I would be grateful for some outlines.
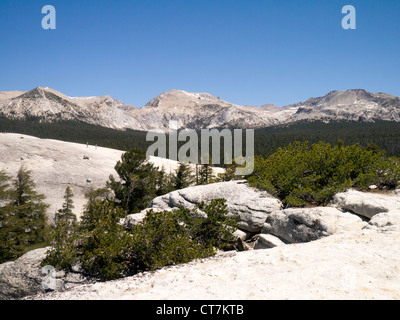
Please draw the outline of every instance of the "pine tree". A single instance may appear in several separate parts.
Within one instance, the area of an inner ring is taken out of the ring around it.
[[[72,211],[74,207],[73,197],[73,193],[69,185],[66,189],[64,197],[65,201],[62,206],[62,207],[55,216],[55,226],[51,234],[51,245],[52,247],[43,263],[47,265],[51,265],[60,269],[65,269],[70,270],[77,258],[77,254],[76,247],[78,238],[76,216]]]
[[[13,189],[11,190],[10,203],[6,206],[7,210],[7,214],[4,223],[4,227],[5,237],[2,239],[8,251],[8,258],[15,259],[32,248],[37,246],[44,245],[47,240],[47,223],[46,210],[49,206],[43,202],[45,197],[34,190],[35,184],[31,177],[31,172],[21,167],[17,174],[17,176],[13,183]]]
[[[221,181],[230,181],[235,179],[236,177],[236,169],[238,166],[236,163],[235,159],[233,159],[232,162],[232,164],[226,164],[224,173],[219,173],[218,176]]]
[[[196,185],[199,185],[200,183],[200,165],[197,163],[196,162],[195,169],[195,179]]]
[[[131,236],[119,222],[121,217],[124,213],[122,209],[117,207],[111,202],[107,200],[95,200],[91,205],[91,211],[92,219],[82,221],[81,226],[81,234],[82,240],[80,260],[85,271],[92,276],[96,276],[103,280],[108,280],[117,278],[123,276],[129,269],[129,257],[132,247],[130,246]]]
[[[110,190],[106,188],[100,188],[96,189],[91,189],[84,195],[87,200],[83,213],[81,217],[80,227],[87,229],[93,229],[97,223],[96,210],[95,210],[97,202],[104,200],[111,201],[110,196]]]
[[[125,214],[138,212],[147,207],[150,202],[156,195],[156,177],[157,171],[152,164],[147,161],[145,153],[137,149],[133,149],[122,155],[121,160],[116,163],[115,170],[119,176],[119,180],[117,180],[111,175],[107,184],[114,193],[117,205],[125,210]]]
[[[77,224],[72,221],[60,219],[55,226],[51,233],[51,239],[50,243],[52,248],[51,248],[42,264],[43,265],[50,265],[55,267],[59,269],[63,269],[70,270],[77,258],[76,242],[78,238],[77,229]]]
[[[187,164],[183,163],[181,163],[176,171],[176,172],[173,177],[173,185],[175,189],[182,189],[187,187],[191,185],[194,181],[194,177],[192,173],[191,167]]]
[[[1,228],[2,223],[5,219],[7,215],[6,216],[7,205],[10,200],[11,193],[9,188],[10,184],[10,177],[4,172],[6,171],[0,171],[0,228]]]
[[[64,197],[65,201],[62,206],[62,209],[59,209],[55,216],[56,224],[59,220],[72,221],[76,221],[76,216],[72,211],[74,208],[74,204],[73,197],[74,195],[71,188],[68,186],[65,191],[65,193]]]
[[[170,192],[174,190],[173,181],[173,174],[168,174],[165,170],[163,166],[160,171],[156,172],[156,196],[160,196]]]
[[[197,183],[203,185],[205,184],[213,183],[215,178],[213,174],[212,166],[208,164],[202,164],[199,171],[199,183]]]
[[[2,206],[2,202],[9,199],[10,192],[9,187],[10,182],[10,178],[3,169],[1,172],[0,170],[0,207]]]
[[[8,245],[9,219],[9,210],[10,208],[9,203],[11,194],[9,188],[10,182],[10,178],[4,171],[0,171],[0,263],[2,263],[12,259]]]

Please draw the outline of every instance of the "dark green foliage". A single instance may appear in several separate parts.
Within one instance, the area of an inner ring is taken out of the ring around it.
[[[52,236],[52,247],[42,265],[51,265],[59,269],[70,270],[74,264],[79,263],[82,267],[84,273],[102,280],[108,280],[121,277],[128,274],[130,263],[130,249],[131,235],[118,223],[124,214],[122,209],[116,207],[109,201],[100,197],[104,190],[100,189],[88,193],[88,203],[80,224],[77,224],[73,219],[67,220],[63,219],[59,219]]]
[[[400,159],[397,157],[390,157],[385,159],[379,163],[379,168],[380,170],[378,176],[374,179],[376,184],[381,188],[385,187],[389,189],[394,189],[398,187],[400,182]],[[366,184],[364,182],[364,187]]]
[[[91,146],[97,145],[102,147],[106,147],[124,151],[136,148],[146,151],[152,142],[146,142],[146,132],[142,131],[128,130],[117,130],[89,124],[77,121],[58,121],[51,123],[46,123],[34,118],[26,120],[11,120],[0,116],[0,131],[5,130],[9,132],[31,135],[41,138],[48,139],[55,139],[69,142],[73,142],[85,144],[87,143]]]
[[[174,189],[182,189],[188,187],[194,183],[194,177],[192,173],[192,170],[189,164],[181,163],[173,176],[173,185]]]
[[[9,187],[10,187],[11,179],[9,175],[7,175],[5,171],[0,171],[0,222],[1,222],[5,219],[6,215],[6,205],[10,202],[11,196],[11,191]]]
[[[233,239],[232,233],[236,226],[237,219],[231,217],[227,217],[228,211],[227,211],[224,199],[214,199],[207,205],[203,203],[191,210],[183,208],[172,211],[155,212],[151,211],[147,213],[146,217],[143,222],[132,229],[132,233],[134,241],[133,247],[134,249],[136,262],[145,270],[152,270],[173,264],[177,264],[187,262],[197,258],[202,258],[214,255],[216,248],[221,249],[225,248]],[[202,210],[208,217],[202,217],[197,210]]]
[[[215,177],[213,174],[212,166],[208,164],[203,164],[199,166],[198,171],[197,184],[203,185],[211,183],[213,183],[215,179]]]
[[[9,204],[11,197],[11,190],[9,189],[10,183],[10,178],[4,171],[0,171],[0,263],[2,263],[12,259],[13,256],[9,247],[8,248],[9,243],[9,239],[8,230],[11,226],[8,226],[9,222],[10,207]]]
[[[205,246],[210,246],[223,249],[234,241],[232,233],[234,231],[238,221],[238,217],[230,216],[225,203],[226,199],[213,199],[209,204],[201,203],[192,210],[181,208],[178,211],[178,215],[183,221],[189,230],[192,238],[197,240],[197,242]],[[197,210],[199,210],[205,214],[206,218],[202,217]]]
[[[59,220],[72,221],[76,221],[76,215],[71,211],[74,209],[74,205],[73,198],[74,195],[71,188],[68,186],[66,189],[64,197],[65,201],[62,206],[62,209],[59,209],[55,216],[55,220],[56,224]]]
[[[114,206],[111,201],[95,199],[90,205],[90,210],[85,212],[86,215],[90,214],[90,220],[87,216],[81,222],[79,228],[70,229],[63,220],[56,226],[60,228],[58,235],[65,234],[64,238],[54,238],[57,244],[43,263],[50,264],[59,268],[69,270],[73,264],[78,263],[82,266],[84,272],[101,280],[108,280],[134,274],[140,271],[153,270],[166,266],[188,262],[194,259],[208,257],[214,255],[217,249],[224,249],[233,239],[232,233],[235,229],[238,220],[227,216],[225,200],[221,199],[212,200],[209,205],[203,204],[191,210],[181,208],[174,211],[148,212],[144,220],[130,230],[126,230],[119,222],[124,213],[122,209]],[[208,217],[202,217],[198,210],[202,210]]]
[[[375,144],[380,150],[384,150],[388,156],[400,156],[400,122],[379,121],[371,122],[333,121],[328,123],[317,121],[303,121],[288,125],[282,125],[255,130],[255,154],[267,157],[272,154],[280,147],[284,147],[291,143],[298,141],[302,142],[309,141],[310,144],[321,141],[335,145],[339,139],[346,145],[353,145],[357,143],[361,146],[366,147],[369,145]]]
[[[135,213],[147,207],[151,200],[156,196],[157,188],[156,184],[157,176],[157,171],[152,164],[147,161],[145,153],[137,149],[133,149],[121,155],[121,161],[117,162],[115,169],[119,176],[119,180],[117,180],[111,175],[109,179],[108,185],[115,195],[117,205],[124,209],[126,213]]]
[[[154,270],[165,266],[187,262],[197,258],[204,258],[215,254],[214,249],[210,246],[203,246],[190,237],[189,229],[183,224],[178,212],[168,212],[170,211],[156,212],[150,211],[142,223],[132,228],[134,260],[140,270]]]
[[[82,224],[80,230],[80,261],[85,272],[92,276],[98,277],[103,280],[108,280],[124,276],[130,268],[130,248],[131,236],[119,223],[121,216],[123,216],[123,210],[115,207],[112,203],[106,200],[96,201],[92,204],[92,213],[95,224]]]
[[[255,170],[248,180],[251,185],[267,191],[282,199],[287,206],[302,206],[309,203],[320,205],[327,204],[337,192],[344,191],[350,187],[362,189],[366,189],[370,184],[375,184],[381,187],[387,187],[394,188],[400,180],[400,172],[397,158],[387,158],[384,152],[370,146],[367,150],[358,145],[344,146],[342,142],[335,146],[321,142],[310,146],[308,142],[296,142],[278,150],[266,159],[257,156],[255,163]]]
[[[59,219],[53,229],[50,235],[50,242],[51,248],[47,254],[47,257],[43,260],[42,265],[51,265],[59,269],[70,270],[72,266],[75,262],[77,258],[77,253],[76,248],[78,244],[77,224],[73,221],[69,220]]]
[[[156,172],[155,179],[155,184],[156,196],[160,196],[170,192],[174,190],[175,189],[173,183],[173,175],[171,174],[166,173],[165,169],[163,167],[162,169]]]
[[[208,205],[202,204],[193,210],[182,209],[172,212],[150,212],[141,224],[127,232],[119,222],[128,213],[133,213],[147,207],[149,203],[158,193],[162,194],[174,186],[168,182],[171,178],[164,170],[158,171],[151,164],[147,163],[145,155],[136,149],[123,154],[115,168],[119,176],[118,182],[114,177],[110,177],[109,185],[115,196],[111,197],[110,191],[106,189],[91,190],[86,195],[88,200],[79,225],[75,225],[75,219],[68,218],[73,206],[72,191],[67,188],[63,207],[56,216],[57,223],[53,237],[53,250],[50,251],[45,263],[54,265],[58,268],[69,270],[75,263],[79,263],[87,274],[106,280],[112,279],[135,273],[140,270],[152,270],[168,265],[186,262],[196,258],[202,258],[215,254],[215,248],[224,248],[232,239],[231,234],[236,223],[235,219],[226,217],[227,211],[223,200],[214,200]],[[186,165],[181,165],[174,177],[175,187],[183,187],[192,180]],[[200,218],[197,210],[202,210],[208,218]]]
[[[73,193],[69,185],[66,189],[64,198],[65,200],[61,208],[55,216],[55,225],[50,235],[50,243],[52,247],[42,265],[51,265],[57,268],[69,270],[77,258],[76,248],[78,239],[77,232],[77,225],[78,227],[76,216],[72,211],[74,207],[73,197]]]
[[[85,198],[88,199],[81,217],[80,226],[87,230],[93,230],[95,227],[98,220],[96,208],[99,201],[105,200],[109,200],[110,196],[110,191],[106,188],[100,188],[96,189],[92,189],[85,194]]]
[[[232,164],[226,164],[223,166],[225,170],[225,172],[223,173],[219,173],[218,175],[218,179],[221,181],[229,181],[234,180],[238,178],[236,175],[236,170],[238,167],[237,163],[236,163],[235,159],[232,159]]]
[[[43,202],[45,196],[37,193],[34,189],[35,185],[31,177],[31,172],[21,167],[17,174],[17,177],[13,183],[14,187],[12,194],[12,206],[10,218],[11,219],[10,224],[15,228],[12,232],[15,240],[14,244],[18,253],[22,253],[26,251],[26,248],[35,244],[46,241],[46,230],[47,224],[46,210],[49,206]]]
[[[264,128],[255,130],[255,154],[266,157],[272,154],[280,147],[284,147],[296,141],[315,143],[321,141],[328,143],[335,144],[338,139],[342,139],[345,145],[352,145],[357,143],[365,147],[372,143],[376,144],[381,150],[385,150],[388,156],[400,156],[400,122],[376,121],[372,123],[344,121],[333,121],[326,123],[319,121],[304,121],[288,125],[282,125]],[[112,148],[127,151],[133,148],[139,149],[145,152],[153,142],[146,141],[146,132],[130,130],[123,131],[106,128],[77,121],[59,121],[52,123],[44,123],[34,118],[24,120],[8,119],[0,117],[0,129],[10,132],[32,135],[41,138],[47,138],[80,143]],[[225,156],[221,148],[221,159]],[[178,149],[184,142],[178,142]]]
[[[206,257],[215,253],[215,248],[222,248],[233,239],[231,235],[236,220],[226,217],[227,211],[222,200],[212,201],[210,205],[203,204],[198,208],[207,214],[207,218],[198,218],[197,208],[192,211],[182,209],[172,212],[150,212],[142,223],[127,231],[119,223],[121,218],[130,213],[134,213],[146,207],[153,198],[179,187],[183,188],[193,181],[187,165],[181,165],[173,177],[174,186],[171,177],[164,170],[158,171],[147,161],[144,153],[134,149],[125,153],[115,167],[119,177],[118,181],[111,176],[108,185],[116,197],[111,198],[108,189],[92,190],[86,194],[88,201],[77,229],[71,224],[65,223],[64,214],[72,208],[72,190],[66,190],[65,202],[57,217],[60,222],[57,224],[54,239],[54,248],[49,254],[46,262],[63,269],[70,269],[73,264],[80,263],[87,274],[106,280],[117,278],[134,273],[140,270],[153,270],[167,265],[187,262],[193,259]]]
[[[4,201],[5,201],[9,200],[10,196],[10,192],[9,188],[10,184],[10,178],[6,173],[4,170],[0,171],[0,204]]]
[[[15,259],[33,248],[40,246],[45,245],[48,238],[48,230],[46,212],[48,205],[43,202],[45,197],[34,190],[35,185],[31,177],[31,172],[21,167],[17,174],[17,176],[12,185],[13,189],[6,191],[8,201],[0,205],[2,207],[1,212],[1,218],[2,218],[0,231],[1,247],[1,256],[0,258],[2,262]],[[5,189],[4,179],[3,175],[3,198]]]

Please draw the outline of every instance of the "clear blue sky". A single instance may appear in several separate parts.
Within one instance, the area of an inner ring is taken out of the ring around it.
[[[29,90],[38,86],[48,86],[71,96],[88,96],[109,95],[126,103],[140,107],[163,91],[178,89],[195,92],[208,92],[232,103],[258,105],[271,103],[282,106],[325,94],[332,90],[362,88],[372,92],[385,92],[400,96],[400,0],[160,0],[45,0],[0,0],[0,91],[15,90]],[[342,6],[352,4],[357,9],[357,30],[344,30],[341,26]],[[56,30],[44,30],[41,26],[42,17],[41,8],[48,3],[56,8]]]

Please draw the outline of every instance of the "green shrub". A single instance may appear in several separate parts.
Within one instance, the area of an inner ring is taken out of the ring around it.
[[[42,262],[42,266],[49,265],[53,266],[58,269],[71,270],[72,265],[76,262],[77,258],[77,253],[76,249],[78,238],[76,231],[76,223],[72,221],[60,219],[57,223],[52,231],[50,235],[51,241],[51,249],[47,252],[47,256]]]
[[[143,222],[132,229],[133,241],[132,247],[135,262],[140,270],[154,270],[165,266],[188,262],[194,259],[207,257],[215,254],[214,249],[210,246],[203,246],[190,237],[189,231],[179,218],[179,214],[177,211],[173,212],[168,211],[158,212],[149,211]]]
[[[95,277],[101,280],[109,280],[121,277],[130,273],[130,261],[131,235],[119,222],[124,213],[121,208],[116,208],[113,203],[107,200],[100,200],[93,197],[89,199],[81,222],[77,223],[74,219],[58,219],[52,235],[52,248],[47,255],[41,265],[51,265],[59,269],[70,271],[74,264],[80,264],[84,273],[90,276]],[[91,195],[96,195],[92,191]]]
[[[115,193],[116,205],[124,209],[126,214],[139,212],[147,207],[151,200],[157,196],[157,186],[156,184],[158,171],[153,164],[147,161],[146,154],[140,150],[134,149],[122,154],[121,159],[115,166],[115,170],[118,174],[118,179],[111,175],[106,185]]]
[[[119,222],[124,213],[122,209],[114,207],[112,203],[106,200],[92,202],[91,212],[92,216],[91,223],[81,225],[80,238],[80,243],[77,249],[80,261],[85,272],[102,280],[111,280],[129,274],[130,266],[131,236]]]
[[[71,211],[74,208],[73,193],[69,185],[66,189],[64,198],[65,200],[62,206],[55,215],[54,221],[55,225],[50,234],[50,240],[51,248],[47,254],[46,258],[42,262],[42,266],[51,265],[59,269],[71,270],[70,269],[77,259],[76,247],[79,239],[77,232],[77,220],[76,215]]]
[[[92,198],[89,203],[78,227],[71,228],[70,222],[61,219],[57,225],[55,235],[53,239],[55,245],[48,255],[44,263],[52,265],[60,269],[70,270],[73,264],[80,263],[85,273],[101,280],[110,280],[137,273],[138,271],[153,270],[166,266],[188,262],[194,259],[208,257],[214,255],[217,249],[224,249],[233,239],[232,232],[236,228],[237,219],[227,216],[227,211],[224,199],[214,199],[207,205],[203,203],[191,210],[183,208],[172,211],[165,211],[159,212],[149,211],[143,221],[130,230],[126,230],[120,223],[120,219],[124,216],[124,210],[108,200],[98,200]],[[205,213],[207,217],[200,215],[199,210]]]
[[[186,209],[181,207],[178,211],[178,215],[183,221],[189,230],[191,237],[204,246],[211,246],[219,249],[223,249],[234,241],[232,233],[234,231],[238,221],[238,217],[228,216],[228,212],[225,199],[212,199],[209,204],[201,203],[192,210]],[[202,217],[198,210],[200,210],[207,215],[206,217]]]
[[[375,184],[381,187],[395,188],[400,180],[399,162],[397,158],[387,158],[384,152],[373,148],[363,148],[358,145],[345,146],[341,143],[335,146],[321,142],[310,146],[307,142],[302,143],[296,142],[278,150],[266,159],[259,156],[255,161],[255,170],[248,180],[251,185],[267,191],[280,198],[287,207],[297,207],[309,204],[323,205],[328,203],[335,193],[343,191],[351,187],[361,189],[367,189],[369,185]]]
[[[203,203],[191,210],[182,207],[177,210],[157,212],[150,211],[142,223],[136,226],[132,229],[133,241],[133,250],[135,254],[136,261],[143,269],[152,270],[165,266],[187,262],[197,258],[203,258],[211,256],[216,253],[215,249],[223,249],[229,242],[233,241],[232,232],[237,223],[237,219],[228,217],[224,199],[214,199],[207,205]],[[198,208],[208,215],[204,218],[199,214]]]

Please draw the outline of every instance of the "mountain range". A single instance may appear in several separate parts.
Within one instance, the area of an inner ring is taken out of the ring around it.
[[[140,108],[125,104],[109,96],[91,97],[69,97],[58,91],[45,87],[38,87],[29,91],[8,91],[0,92],[0,116],[10,119],[31,119],[47,122],[66,120],[80,121],[118,130],[130,129],[144,131],[155,129],[168,129],[170,120],[177,122],[178,129],[187,128],[194,129],[232,127],[241,128],[258,128],[284,124],[294,123],[298,121],[322,121],[343,120],[365,122],[373,122],[377,120],[400,122],[400,98],[386,93],[371,93],[361,89],[354,89],[343,91],[332,91],[323,97],[311,98],[306,101],[282,107],[269,104],[261,106],[242,106],[228,102],[208,93],[193,93],[181,90],[172,90],[164,92],[149,101],[145,106]]]

